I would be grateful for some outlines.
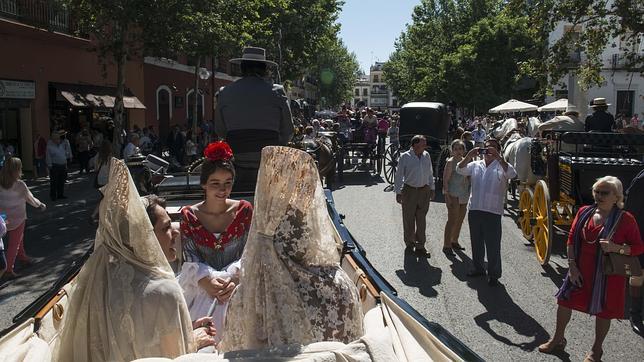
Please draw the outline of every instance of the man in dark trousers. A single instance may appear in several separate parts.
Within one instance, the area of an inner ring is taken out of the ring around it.
[[[586,117],[585,124],[585,129],[588,133],[590,131],[605,132],[613,132],[613,128],[615,127],[615,121],[613,115],[607,112],[607,108],[610,104],[607,103],[605,98],[594,98],[590,106],[593,110],[593,114]]]
[[[71,155],[61,140],[61,136],[66,133],[63,131],[54,131],[47,145],[46,152],[46,162],[49,169],[50,181],[50,196],[52,201],[59,199],[65,199],[64,191],[64,187],[67,177],[67,165],[68,159],[71,159]]]
[[[265,146],[272,145],[286,145],[290,140],[294,132],[294,127],[288,99],[282,86],[275,84],[267,78],[268,66],[277,67],[277,64],[266,59],[265,49],[254,47],[245,47],[241,58],[231,59],[231,63],[240,64],[242,74],[242,78],[223,88],[218,93],[214,124],[216,133],[221,138],[226,140],[235,153],[235,165],[252,169],[258,169],[261,149]]]

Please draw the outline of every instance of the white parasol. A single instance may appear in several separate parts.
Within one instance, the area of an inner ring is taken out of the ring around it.
[[[513,99],[512,99],[504,103],[489,110],[490,113],[504,113],[517,112],[536,111],[538,107],[534,105]]]
[[[563,98],[557,100],[553,102],[540,107],[538,109],[539,112],[546,112],[561,111],[565,111],[568,106],[568,99]]]

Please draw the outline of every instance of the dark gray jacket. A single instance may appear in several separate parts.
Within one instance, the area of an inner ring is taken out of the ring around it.
[[[289,103],[282,86],[270,84],[261,78],[253,76],[247,76],[225,87],[219,92],[215,114],[215,131],[219,137],[232,141],[228,138],[240,137],[245,138],[257,133],[259,138],[276,138],[278,144],[284,145],[289,142],[294,132],[294,128]]]

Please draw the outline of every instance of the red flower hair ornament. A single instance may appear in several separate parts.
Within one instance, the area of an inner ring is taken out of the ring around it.
[[[222,141],[218,141],[209,144],[204,151],[204,157],[211,161],[230,161],[233,157],[233,153],[231,148],[226,142]]]

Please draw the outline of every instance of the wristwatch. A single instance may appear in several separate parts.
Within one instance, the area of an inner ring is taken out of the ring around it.
[[[622,247],[619,248],[619,253],[621,254],[625,254],[625,249]]]

